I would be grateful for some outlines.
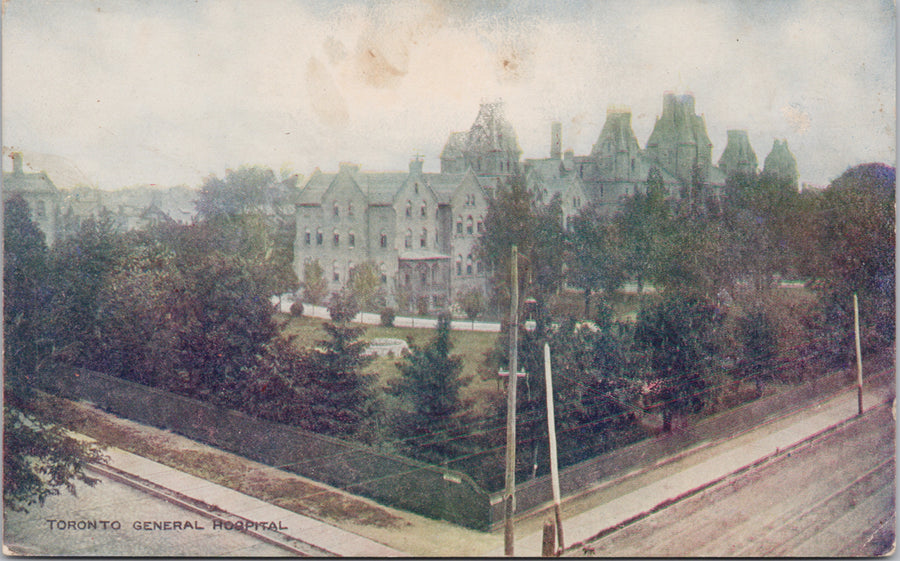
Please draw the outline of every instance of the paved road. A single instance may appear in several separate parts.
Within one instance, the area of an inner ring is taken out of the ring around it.
[[[716,486],[590,543],[571,554],[625,557],[669,556],[688,557],[784,557],[879,556],[891,552],[894,539],[895,509],[894,485],[895,475],[894,445],[895,429],[891,408],[884,406],[760,467],[726,480]]]
[[[48,498],[44,506],[31,508],[28,513],[5,512],[4,537],[4,554],[50,556],[154,556],[169,557],[184,556],[271,557],[292,555],[287,551],[240,532],[213,529],[211,521],[191,512],[102,476],[101,483],[94,487],[78,484],[76,497],[64,492],[58,496]],[[135,530],[134,525],[154,521],[180,521],[183,528],[188,521],[193,529],[167,530]],[[77,529],[93,522],[97,522],[97,529]],[[116,530],[111,527],[114,521],[121,526]],[[108,522],[104,531],[101,521]]]

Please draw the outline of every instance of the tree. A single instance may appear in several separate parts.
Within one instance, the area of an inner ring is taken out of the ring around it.
[[[57,495],[63,487],[74,494],[76,480],[92,486],[100,481],[85,474],[87,462],[102,460],[100,448],[68,437],[60,427],[47,424],[29,412],[33,399],[34,376],[48,355],[50,349],[43,345],[45,309],[49,300],[46,284],[48,276],[47,249],[42,232],[31,220],[28,205],[20,196],[5,201],[4,208],[4,392],[3,471],[4,505],[15,511],[22,511],[35,504],[42,505],[48,496]]]
[[[53,298],[49,308],[51,313],[48,321],[50,336],[59,352],[69,361],[88,366],[102,353],[98,338],[98,310],[102,303],[100,295],[108,276],[114,273],[123,256],[123,238],[117,231],[112,216],[106,212],[97,219],[91,218],[84,221],[74,235],[64,239],[54,247],[51,257],[50,281],[53,287]]]
[[[460,414],[465,411],[466,403],[460,398],[459,391],[470,380],[460,376],[463,367],[461,357],[449,355],[452,349],[450,321],[448,315],[439,316],[434,338],[423,348],[412,346],[410,355],[402,362],[396,363],[401,375],[389,392],[400,397],[406,408],[399,417],[395,431],[402,439],[410,436],[430,435],[460,428],[466,424]],[[455,447],[446,439],[425,437],[426,442],[435,440],[434,444],[416,445],[418,456],[422,455],[422,448],[428,449],[426,454],[431,461],[441,461],[455,455]]]
[[[714,368],[713,362],[719,351],[715,333],[723,318],[714,306],[702,297],[675,293],[667,296],[655,306],[640,311],[635,329],[635,340],[647,353],[650,370],[647,383],[649,400],[662,409],[664,431],[671,431],[673,415],[700,411],[708,399],[709,378]]]
[[[323,350],[313,349],[310,355],[311,371],[315,373],[315,378],[306,387],[312,402],[311,408],[312,430],[339,437],[352,437],[363,440],[372,435],[377,405],[373,384],[374,374],[363,374],[362,370],[373,358],[364,354],[367,344],[360,339],[365,329],[348,326],[336,319],[336,323],[325,323],[323,327],[328,335],[328,339],[320,341],[318,347]]]
[[[273,309],[266,289],[252,273],[246,263],[237,258],[214,253],[188,271],[186,293],[191,296],[178,321],[179,337],[179,353],[183,357],[181,364],[189,375],[183,388],[189,395],[211,399],[226,406],[239,401],[242,372],[253,364],[254,358],[275,335],[275,325],[272,319]]]
[[[666,192],[661,173],[657,168],[653,167],[648,173],[646,194],[636,193],[627,200],[621,214],[617,216],[617,222],[622,238],[622,247],[624,251],[624,260],[626,271],[637,283],[638,291],[642,292],[646,280],[656,281],[664,252],[670,247],[668,238],[671,233],[671,211],[666,198]]]
[[[372,311],[383,307],[385,303],[385,296],[381,286],[381,273],[377,264],[372,261],[367,261],[353,267],[349,273],[348,290],[352,294],[362,310]]]
[[[324,270],[317,259],[305,264],[303,272],[303,296],[304,300],[314,305],[318,305],[326,295],[327,291],[327,282],[324,275]]]
[[[739,320],[739,327],[742,341],[746,370],[755,383],[758,397],[762,395],[764,383],[771,378],[771,372],[772,362],[776,355],[777,345],[775,327],[763,308],[758,305],[749,310],[747,314]]]
[[[208,229],[210,234],[206,239],[210,250],[216,250],[228,255],[240,256],[260,271],[261,278],[270,293],[279,293],[297,288],[297,279],[293,269],[293,244],[295,233],[295,219],[291,197],[293,180],[277,181],[271,169],[257,167],[242,167],[237,170],[228,170],[224,179],[220,179],[214,175],[206,179],[202,185],[196,207],[203,227]]]
[[[823,221],[819,246],[824,259],[824,269],[818,272],[823,281],[824,301],[829,310],[829,326],[842,334],[836,342],[838,354],[846,357],[846,349],[851,349],[852,319],[852,294],[857,292],[860,305],[860,322],[865,336],[872,346],[884,346],[895,339],[895,273],[896,229],[895,202],[896,173],[894,168],[881,164],[865,164],[849,169],[832,183],[824,193],[822,203]]]
[[[31,379],[46,352],[39,343],[45,339],[46,312],[49,301],[47,281],[48,273],[48,252],[43,233],[31,220],[29,207],[21,197],[17,196],[4,202],[4,367],[7,384],[26,387],[31,384]]]
[[[622,251],[622,242],[615,224],[603,215],[598,205],[590,204],[582,209],[573,219],[569,237],[571,241],[572,250],[569,254],[570,260],[569,277],[571,285],[584,289],[585,307],[585,316],[590,317],[590,294],[601,289],[608,295],[621,287],[625,280],[625,257]]]

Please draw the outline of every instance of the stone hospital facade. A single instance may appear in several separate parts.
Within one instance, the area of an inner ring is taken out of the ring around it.
[[[703,117],[695,113],[693,96],[665,94],[663,109],[643,150],[632,131],[630,110],[612,107],[591,153],[580,157],[561,149],[562,128],[557,122],[551,126],[549,157],[523,160],[514,127],[505,119],[502,102],[481,104],[476,120],[467,131],[451,133],[440,155],[441,173],[424,173],[421,157],[414,158],[406,172],[363,172],[357,164],[341,163],[336,173],[324,173],[317,169],[298,193],[293,267],[302,281],[305,267],[316,260],[324,270],[330,293],[344,287],[354,267],[369,261],[377,266],[390,304],[413,308],[423,301],[429,310],[444,310],[471,289],[487,293],[487,268],[475,253],[476,242],[483,230],[489,200],[495,188],[512,175],[522,174],[536,203],[547,203],[556,195],[561,201],[564,228],[586,203],[598,204],[610,215],[620,209],[624,198],[644,190],[650,169],[658,168],[670,198],[699,178],[707,196],[718,197],[728,175],[737,171],[756,173],[758,162],[745,131],[728,131],[727,145],[716,165],[712,162],[712,146]],[[765,172],[779,174],[797,184],[797,164],[785,141],[777,140],[765,163]]]

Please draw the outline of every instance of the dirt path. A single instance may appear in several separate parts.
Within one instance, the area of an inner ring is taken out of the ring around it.
[[[471,556],[490,549],[503,541],[502,537],[476,531],[384,506],[340,490],[194,441],[167,431],[144,425],[109,414],[83,402],[75,402],[52,396],[43,396],[38,409],[41,416],[93,438],[102,443],[128,451],[303,515],[309,516],[416,556]]]

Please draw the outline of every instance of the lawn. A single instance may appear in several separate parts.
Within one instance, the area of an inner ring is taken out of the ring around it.
[[[476,402],[482,402],[498,391],[497,378],[484,370],[485,355],[495,347],[498,333],[463,331],[452,331],[451,338],[453,345],[452,354],[461,356],[463,361],[462,376],[472,376],[472,382],[462,390],[462,398],[474,398]],[[294,344],[299,348],[308,348],[316,346],[318,342],[326,338],[326,334],[322,326],[326,320],[308,317],[292,317],[285,314],[277,314],[276,319],[284,336],[294,336]],[[399,327],[388,327],[372,325],[358,325],[366,329],[362,339],[389,338],[400,339],[419,346],[425,346],[434,336],[435,331],[431,329]],[[400,375],[396,363],[402,359],[398,357],[377,357],[363,371],[378,374],[379,383],[383,386]],[[486,406],[486,403],[479,403],[479,408]]]

